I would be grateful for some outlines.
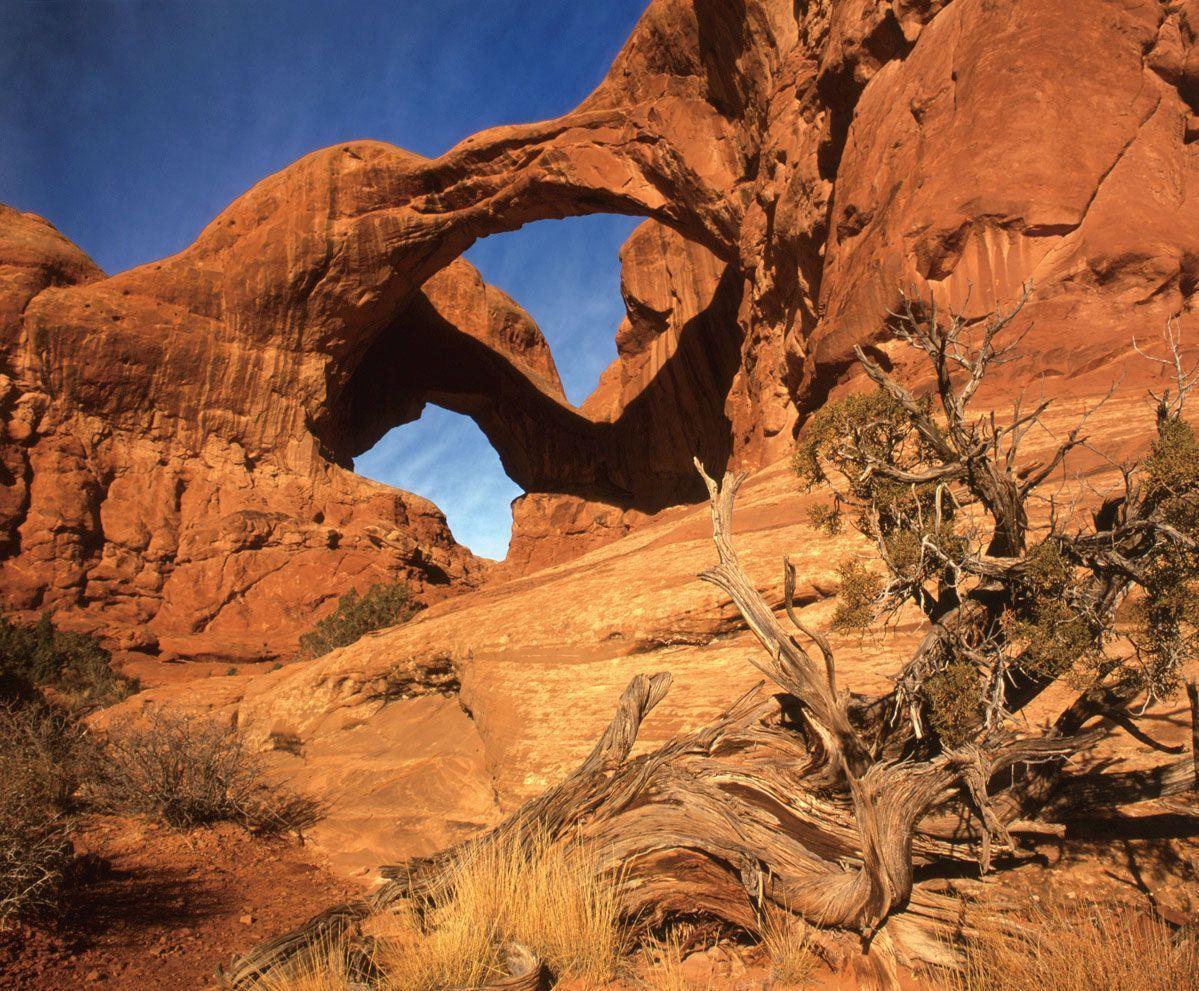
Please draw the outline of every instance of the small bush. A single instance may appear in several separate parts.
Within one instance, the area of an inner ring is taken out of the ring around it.
[[[112,704],[137,690],[137,682],[113,672],[109,654],[93,636],[57,630],[48,614],[44,614],[36,624],[16,624],[0,616],[0,702],[28,702],[38,698],[46,688],[66,704],[85,709]]]
[[[850,559],[839,565],[838,603],[832,621],[833,629],[840,632],[865,630],[873,619],[876,605],[883,589],[882,579],[857,559]]]
[[[319,818],[317,804],[267,781],[261,756],[250,749],[236,728],[204,717],[154,709],[140,717],[124,719],[110,727],[104,750],[103,766],[97,789],[99,803],[115,811],[146,815],[177,828],[190,828],[222,821],[236,822],[257,832],[299,832]]]
[[[1164,923],[1125,908],[1095,905],[1082,912],[1053,908],[1035,912],[1023,937],[989,934],[967,948],[965,971],[949,976],[949,991],[1166,991],[1199,987],[1199,939],[1193,931],[1174,931]]]
[[[314,624],[314,630],[300,637],[300,646],[302,654],[313,658],[322,656],[337,648],[351,644],[369,632],[401,624],[411,618],[419,608],[413,601],[408,587],[399,583],[373,584],[362,597],[354,589],[339,598],[335,612]]]
[[[58,900],[64,873],[74,857],[69,835],[71,802],[89,758],[86,734],[78,723],[63,714],[35,704],[18,707],[0,706],[0,901],[0,926],[15,917],[52,909]]]

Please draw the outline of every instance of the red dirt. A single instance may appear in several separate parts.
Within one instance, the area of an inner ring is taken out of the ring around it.
[[[96,865],[74,888],[69,909],[61,919],[0,934],[0,991],[67,991],[74,988],[125,991],[159,988],[183,991],[215,988],[214,969],[238,952],[291,927],[336,902],[356,895],[353,885],[332,876],[309,848],[291,840],[258,838],[230,825],[182,833],[132,819],[93,816],[84,822],[76,842],[86,861]],[[1194,894],[1199,877],[1199,840],[1177,837],[1174,816],[1160,813],[1138,823],[1075,825],[1076,839],[1044,845],[1021,867],[1003,872],[982,885],[968,876],[946,884],[966,894],[1009,906],[1063,901],[1080,905],[1118,901],[1158,913],[1176,926],[1199,923],[1199,901]],[[734,991],[780,990],[759,950],[723,946],[690,959],[685,971],[698,985]],[[816,972],[811,991],[845,991],[859,984],[852,973]],[[1109,831],[1148,834],[1150,838],[1113,842]],[[906,979],[903,986],[924,987],[920,982]],[[631,986],[617,983],[612,991]]]
[[[292,839],[263,839],[230,825],[183,833],[124,818],[98,817],[87,820],[77,838],[77,847],[97,866],[78,882],[62,919],[0,933],[0,990],[5,991],[49,991],[159,988],[180,991],[215,988],[215,968],[234,954],[295,925],[353,892],[345,882],[332,877],[309,849]]]

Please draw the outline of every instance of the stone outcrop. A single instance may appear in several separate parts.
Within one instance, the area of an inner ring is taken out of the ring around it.
[[[143,692],[127,705],[197,705],[223,720],[234,718],[251,740],[269,753],[276,772],[297,786],[330,800],[329,816],[312,831],[312,838],[340,869],[352,872],[439,849],[480,829],[565,777],[584,759],[608,724],[622,690],[635,675],[670,671],[674,686],[638,734],[638,752],[650,750],[681,732],[707,724],[762,677],[751,661],[761,649],[726,596],[695,577],[715,560],[709,509],[701,506],[669,509],[624,536],[563,563],[438,602],[406,625],[374,634],[317,660],[256,676],[206,678]],[[782,558],[789,555],[801,577],[795,597],[806,625],[828,630],[836,607],[837,567],[850,558],[875,558],[864,537],[851,530],[834,537],[810,527],[807,511],[827,494],[802,492],[787,465],[776,464],[756,473],[741,490],[735,521],[737,554],[748,578],[775,609],[783,608]],[[913,609],[882,634],[833,633],[840,684],[859,693],[881,692],[925,631]],[[1088,422],[1102,451],[1121,461],[1142,452],[1155,413],[1138,388],[1113,396]],[[1026,454],[1034,460],[1054,450],[1056,436],[1077,422],[1079,403],[1049,411],[1049,431],[1028,438]],[[1165,715],[1177,705],[1168,703],[1159,725],[1169,745],[1183,745],[1189,728]],[[1100,488],[1113,480],[1089,473],[1109,466],[1097,455],[1074,463]],[[1031,719],[1057,715],[1061,702],[1053,695]],[[1125,758],[1128,739],[1115,733],[1110,744]]]
[[[7,209],[0,217],[0,581],[8,610],[52,609],[125,645],[187,656],[240,657],[285,654],[316,609],[350,585],[401,575],[430,599],[557,562],[627,533],[667,507],[701,497],[689,460],[698,453],[710,469],[768,465],[786,451],[801,420],[833,391],[854,386],[849,349],[862,342],[889,356],[884,317],[905,288],[979,315],[1033,280],[1038,291],[1022,317],[1026,355],[998,391],[1034,372],[1051,394],[1096,395],[1124,372],[1136,383],[1130,340],[1191,319],[1199,254],[1193,138],[1199,133],[1199,3],[1172,0],[653,0],[598,90],[562,119],[481,132],[433,160],[373,141],[321,149],[247,191],[178,255],[108,278],[45,222]],[[582,408],[565,401],[549,349],[528,315],[459,257],[476,239],[536,220],[600,212],[646,217],[622,252],[626,320],[614,330],[620,357]],[[498,572],[456,545],[435,506],[352,475],[353,458],[431,401],[475,418],[522,489],[511,558]]]
[[[453,542],[441,513],[429,501],[367,481],[325,458],[316,441],[293,428],[298,411],[272,400],[272,389],[288,387],[263,367],[280,368],[279,356],[216,335],[209,321],[113,284],[39,219],[5,211],[1,247],[11,281],[44,288],[4,314],[5,374],[0,402],[0,438],[6,472],[0,530],[6,552],[0,574],[8,609],[54,611],[68,624],[101,629],[120,646],[192,657],[253,658],[277,656],[295,647],[287,633],[310,625],[312,610],[350,586],[400,575],[413,580],[431,598],[451,585],[477,581],[484,565]],[[10,247],[28,244],[23,259]]]

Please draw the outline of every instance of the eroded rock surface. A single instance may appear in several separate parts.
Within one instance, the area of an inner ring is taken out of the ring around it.
[[[433,160],[369,140],[319,150],[247,191],[178,255],[108,278],[45,222],[7,209],[0,216],[0,574],[7,610],[55,609],[66,622],[98,629],[122,645],[194,657],[255,657],[289,653],[299,630],[339,591],[390,575],[410,579],[429,600],[481,583],[489,568],[455,543],[435,506],[352,475],[352,459],[431,402],[474,416],[526,495],[516,504],[513,552],[494,580],[557,564],[634,530],[665,509],[702,495],[689,462],[698,453],[710,468],[769,465],[787,450],[797,424],[832,391],[853,386],[850,347],[867,342],[892,355],[881,327],[905,288],[979,315],[1033,280],[1038,292],[1024,314],[1026,361],[1010,367],[999,394],[1034,374],[1050,394],[1096,395],[1130,368],[1131,339],[1192,318],[1199,230],[1195,192],[1199,3],[1123,0],[653,0],[598,90],[562,119],[484,131]],[[536,220],[607,211],[646,217],[622,252],[626,319],[615,332],[620,357],[581,409],[566,402],[546,343],[527,314],[459,257],[478,238]]]
[[[669,671],[674,684],[638,736],[638,753],[709,722],[762,677],[752,664],[762,650],[727,599],[695,576],[714,561],[709,510],[703,506],[667,510],[620,539],[524,577],[493,583],[436,604],[402,627],[376,633],[322,658],[254,677],[213,677],[190,683],[185,697],[177,685],[143,692],[126,705],[198,705],[221,719],[234,719],[289,782],[329,800],[329,815],[312,837],[342,870],[367,869],[464,838],[565,777],[585,758],[611,718],[616,700],[634,675]],[[744,572],[775,608],[782,611],[782,559],[789,555],[802,576],[796,593],[803,621],[811,627],[828,630],[836,604],[837,567],[849,559],[875,560],[874,551],[852,529],[834,537],[809,526],[808,509],[828,493],[802,491],[788,466],[777,464],[756,473],[740,491],[734,536]],[[833,634],[840,684],[856,692],[881,692],[923,632],[914,612],[877,635]],[[1090,417],[1091,432],[1114,460],[1126,460],[1143,451],[1155,413],[1138,389],[1115,396]],[[1047,418],[1048,430],[1026,441],[1028,458],[1046,457],[1088,403],[1068,403]],[[1090,454],[1073,464],[1098,489],[1114,481],[1111,466]],[[1170,745],[1183,745],[1188,726],[1162,717]],[[1031,719],[1058,713],[1065,700],[1051,692]]]

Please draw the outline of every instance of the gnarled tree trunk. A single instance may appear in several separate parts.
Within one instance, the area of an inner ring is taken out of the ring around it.
[[[898,759],[881,742],[893,699],[863,701],[837,689],[833,657],[824,638],[799,628],[821,648],[819,664],[788,631],[741,572],[731,538],[734,500],[741,478],[728,475],[719,486],[707,476],[719,563],[701,576],[729,593],[764,649],[752,661],[774,684],[761,683],[710,724],[638,757],[630,757],[642,722],[671,687],[669,673],[636,676],[625,689],[610,725],[582,765],[562,783],[522,806],[491,832],[456,849],[382,870],[387,882],[366,902],[334,910],[237,960],[224,979],[232,989],[253,988],[256,979],[320,939],[352,932],[360,919],[404,899],[424,900],[444,883],[449,866],[470,847],[538,832],[566,843],[586,842],[602,853],[601,870],[620,877],[623,907],[629,918],[652,922],[674,915],[705,916],[751,932],[759,930],[767,904],[800,916],[823,933],[822,948],[840,956],[860,947],[889,963],[948,962],[951,937],[963,927],[960,903],[913,883],[914,867],[977,857],[987,868],[993,843],[1011,843],[1009,829],[1036,829],[1019,821],[1036,812],[1017,790],[993,788],[998,776],[1018,764],[1055,763],[1095,735],[1040,737],[943,751],[928,760]],[[1091,800],[1142,799],[1147,793],[1120,782],[1084,780],[1078,784]],[[1189,758],[1161,776],[1159,793],[1194,787],[1196,770]],[[1061,790],[1060,774],[1052,787],[1036,790],[1037,807]]]

